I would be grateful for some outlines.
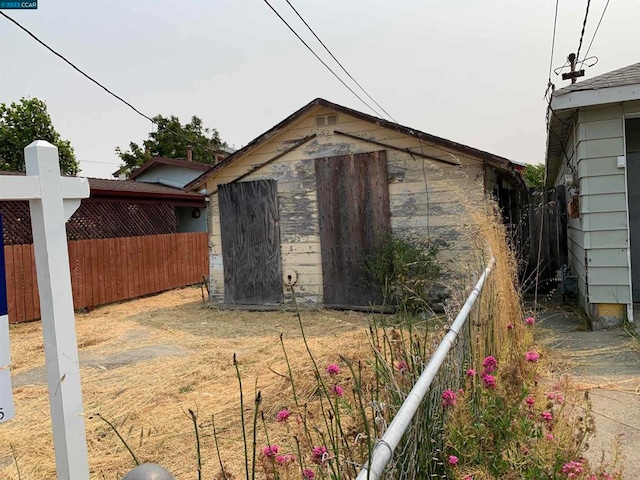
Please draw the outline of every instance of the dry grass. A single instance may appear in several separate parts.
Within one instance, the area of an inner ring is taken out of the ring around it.
[[[92,359],[81,370],[91,473],[92,478],[118,479],[134,465],[129,454],[106,424],[90,414],[99,413],[116,424],[141,460],[161,463],[179,479],[193,478],[196,471],[195,440],[187,409],[198,411],[203,435],[203,478],[211,478],[218,470],[212,435],[211,418],[214,414],[224,459],[231,471],[242,476],[244,461],[237,380],[232,362],[233,354],[237,354],[245,391],[245,406],[250,417],[255,386],[262,391],[262,410],[271,418],[283,405],[293,409],[293,404],[282,405],[283,399],[291,399],[287,370],[278,336],[283,332],[299,395],[306,399],[313,397],[316,385],[311,364],[301,339],[296,316],[289,312],[270,312],[254,313],[216,310],[201,304],[199,291],[192,288],[168,292],[157,296],[101,308],[76,316],[81,358]],[[15,387],[16,419],[0,427],[0,479],[18,480],[10,445],[14,447],[23,480],[56,478],[46,386],[42,383]],[[370,354],[366,336],[367,314],[318,310],[303,312],[305,331],[316,360],[322,365],[338,359],[339,353],[355,359]],[[24,378],[44,363],[40,323],[12,327],[11,334],[14,379]],[[271,442],[285,442],[286,428],[270,428]],[[150,359],[149,353],[159,351],[170,354]],[[121,356],[126,351],[135,353]]]

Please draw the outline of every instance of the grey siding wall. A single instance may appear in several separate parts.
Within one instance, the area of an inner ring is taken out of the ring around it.
[[[585,234],[582,218],[572,218],[568,215],[567,222],[567,236],[568,260],[573,275],[577,276],[580,295],[584,308],[587,308],[588,289],[587,280],[587,263],[585,255],[584,242]],[[565,175],[572,172],[578,172],[577,139],[577,123],[573,123],[570,134],[564,146],[565,151],[569,159],[569,162],[563,162],[558,171],[555,184],[558,185],[565,185]],[[567,201],[570,199],[572,194],[579,192],[568,188],[567,193]],[[583,198],[581,196],[580,201],[582,209]]]
[[[617,156],[624,155],[624,125],[622,105],[611,105],[603,107],[582,108],[578,115],[578,137],[577,141],[578,173],[580,181],[581,215],[582,228],[584,233],[582,246],[587,264],[588,296],[586,300],[590,303],[630,303],[629,269],[627,248],[628,243],[625,169],[617,167]]]
[[[192,181],[201,175],[203,171],[197,170],[191,170],[171,165],[157,165],[152,168],[140,174],[135,181],[153,183],[162,183],[160,179],[168,180],[173,183],[175,183],[175,187],[180,188]]]

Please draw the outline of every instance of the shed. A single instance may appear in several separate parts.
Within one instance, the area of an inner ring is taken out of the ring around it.
[[[579,299],[594,329],[618,325],[625,319],[634,320],[634,309],[640,302],[640,175],[640,62],[557,90],[551,96],[548,112],[548,131],[546,156],[547,186],[564,186],[567,193],[567,241],[556,248],[566,251],[571,276],[577,279]]]
[[[359,261],[362,255],[372,250],[386,233],[449,242],[448,255],[462,270],[474,255],[472,243],[462,241],[467,222],[465,205],[482,203],[485,193],[494,194],[501,204],[506,219],[515,221],[518,216],[519,191],[525,185],[508,159],[369,115],[319,98],[312,101],[188,184],[184,189],[199,190],[204,187],[210,198],[210,293],[213,301],[230,305],[276,305],[284,303],[288,285],[294,284],[299,302],[335,307],[362,307],[378,300],[375,290],[364,282]]]

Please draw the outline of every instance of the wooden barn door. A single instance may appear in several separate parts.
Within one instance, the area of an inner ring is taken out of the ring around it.
[[[229,304],[252,305],[282,303],[283,293],[281,275],[280,236],[278,221],[277,186],[275,179],[220,185],[218,192],[222,241],[224,277],[225,302]]]
[[[318,196],[323,278],[323,296],[325,306],[362,306],[381,303],[382,299],[379,292],[366,283],[363,277],[361,262],[362,256],[372,251],[386,233],[390,231],[390,217],[386,155],[385,151],[316,159],[316,173]]]

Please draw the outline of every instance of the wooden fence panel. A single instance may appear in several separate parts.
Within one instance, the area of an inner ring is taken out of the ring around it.
[[[69,261],[75,309],[88,308],[108,303],[129,299],[201,282],[203,277],[208,275],[208,241],[206,233],[180,233],[174,234],[109,239],[68,241]],[[33,245],[8,245],[4,247],[7,286],[8,316],[12,324],[40,318],[40,311]]]

